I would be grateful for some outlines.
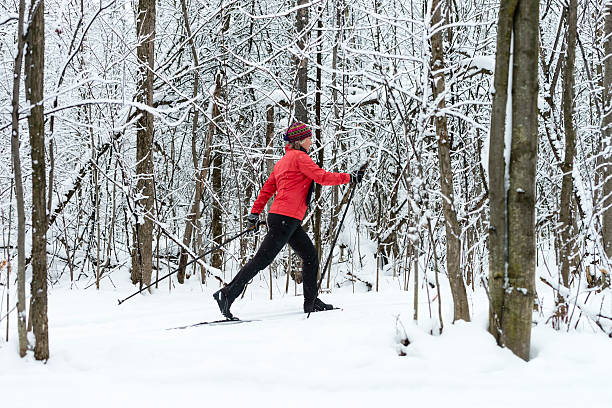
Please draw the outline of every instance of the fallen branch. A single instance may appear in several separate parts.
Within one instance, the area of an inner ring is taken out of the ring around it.
[[[353,274],[349,272],[347,272],[346,275],[350,277],[350,279],[363,283],[368,287],[368,291],[372,290],[373,284],[371,283],[361,279]]]
[[[609,332],[605,329],[599,321],[600,316],[601,317],[612,320],[612,318],[599,314],[595,314],[584,308],[584,305],[579,304],[576,300],[575,306],[579,308],[581,312],[591,320],[607,335],[612,337],[612,330]],[[562,292],[561,294],[560,289],[563,289],[569,293],[569,289],[565,287],[560,287],[560,285],[556,285],[548,281],[544,277],[540,277],[540,280],[548,286],[555,290],[568,302],[567,298]]]

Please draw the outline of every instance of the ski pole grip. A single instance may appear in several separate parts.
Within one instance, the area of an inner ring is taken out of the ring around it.
[[[259,227],[262,225],[266,225],[266,221],[262,220],[258,220],[255,224],[248,228],[247,231],[251,231],[254,232],[258,231]]]

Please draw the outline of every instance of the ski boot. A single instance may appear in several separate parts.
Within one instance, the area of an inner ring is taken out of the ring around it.
[[[325,303],[318,298],[315,298],[314,301],[305,301],[304,304],[304,312],[307,313],[318,312],[322,311],[333,310],[334,309],[333,305]]]
[[[222,288],[213,294],[213,297],[216,301],[220,310],[224,317],[228,320],[237,320],[230,311],[230,309],[232,302],[226,292],[226,288]]]

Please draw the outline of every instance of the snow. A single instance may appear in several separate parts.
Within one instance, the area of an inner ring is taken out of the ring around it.
[[[18,14],[13,13],[9,13],[6,15],[1,19],[0,20],[0,26],[4,25],[13,20],[18,20],[19,16]]]
[[[346,95],[344,95],[347,102],[352,105],[371,102],[374,102],[378,100],[378,96],[376,92],[372,90],[373,91],[368,91],[355,87],[349,87],[347,91]]]
[[[474,57],[461,60],[459,64],[468,68],[475,68],[479,70],[484,70],[491,74],[493,74],[495,70],[495,55],[475,55]]]
[[[450,324],[451,304],[444,308],[444,334],[432,337],[430,329],[437,326],[436,300],[432,304],[434,318],[430,320],[423,288],[418,325],[412,321],[412,293],[398,290],[396,280],[384,276],[381,292],[354,293],[346,286],[320,297],[344,309],[311,315],[309,319],[301,311],[303,297],[284,293],[284,278],[274,283],[274,300],[269,300],[265,272],[254,279],[244,298],[235,303],[231,311],[244,319],[260,319],[254,322],[222,326],[202,326],[176,331],[167,328],[222,318],[211,296],[217,284],[201,285],[194,279],[168,293],[166,281],[154,295],[138,296],[118,307],[116,299],[131,294],[128,289],[116,290],[105,279],[102,290],[71,290],[67,287],[53,288],[49,294],[50,358],[46,364],[35,361],[30,353],[25,359],[19,359],[15,320],[11,320],[11,340],[0,344],[0,407],[94,407],[125,406],[167,407],[184,403],[219,404],[225,406],[276,407],[350,406],[370,407],[374,404],[403,404],[432,407],[485,407],[495,400],[498,407],[573,406],[610,407],[612,389],[609,385],[609,368],[612,364],[612,342],[600,332],[557,332],[541,323],[532,329],[532,359],[528,363],[514,356],[509,350],[499,348],[486,330],[487,314],[485,294],[473,297],[474,322]],[[116,286],[127,288],[126,281],[114,276]],[[447,281],[442,284],[442,296],[450,297]],[[408,347],[399,344],[406,334],[410,341]]]
[[[288,103],[291,97],[292,93],[293,92],[282,89],[275,89],[275,90],[271,92],[269,96],[268,96],[274,103],[279,104],[283,102]]]

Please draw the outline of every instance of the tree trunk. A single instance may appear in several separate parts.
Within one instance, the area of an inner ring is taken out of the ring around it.
[[[488,171],[489,175],[489,203],[490,207],[489,230],[489,285],[490,303],[489,330],[496,339],[498,344],[502,346],[502,335],[501,320],[504,304],[504,289],[506,274],[506,260],[507,238],[505,168],[508,164],[504,157],[504,142],[506,130],[506,112],[507,108],[510,50],[515,10],[517,6],[518,0],[501,0],[498,17],[497,40],[494,85],[495,92],[493,96],[492,107]],[[506,163],[502,167],[499,163]]]
[[[454,196],[453,177],[450,154],[451,144],[448,133],[446,116],[437,113],[434,119],[438,143],[438,154],[440,165],[440,177],[441,189],[443,197],[442,202],[446,231],[446,243],[447,249],[446,254],[447,272],[450,283],[454,306],[454,316],[453,321],[460,320],[470,321],[468,300],[461,270],[461,244],[460,240],[461,228],[458,221],[454,204]],[[435,100],[439,99],[437,107],[441,111],[445,109],[445,84],[443,42],[443,31],[439,30],[432,35],[431,40],[432,55],[431,60],[431,68],[433,79],[433,95]],[[442,1],[434,0],[432,4],[432,15],[431,24],[433,29],[442,23],[441,14]]]
[[[184,250],[190,246],[193,233],[193,229],[196,224],[196,220],[200,218],[200,209],[199,204],[202,196],[203,186],[203,181],[206,180],[208,168],[210,164],[210,158],[213,138],[216,127],[215,121],[219,118],[219,111],[217,103],[221,90],[221,75],[219,72],[216,77],[216,85],[212,102],[212,120],[209,125],[208,130],[208,136],[200,170],[196,172],[195,191],[190,213],[188,215],[188,219],[185,226],[185,231],[183,237],[183,247],[181,247],[179,259],[179,266],[177,274],[177,279],[180,284],[184,283],[185,275],[185,269],[188,259],[188,253]]]
[[[192,156],[194,167],[196,172],[195,193],[187,223],[183,242],[186,249],[190,246],[193,233],[193,229],[199,217],[200,211],[200,204],[202,192],[202,183],[198,177],[202,170],[198,170],[198,164],[196,144],[198,123],[199,119],[199,109],[194,105],[194,110],[191,129],[192,147]],[[195,69],[193,70],[194,80],[192,93],[192,97],[195,99],[198,93],[199,87],[199,60],[190,25],[187,8],[185,0],[181,0],[181,9],[184,23],[187,34]],[[187,261],[187,253],[181,248],[179,267],[179,271],[177,277],[179,283],[183,283],[185,276],[185,264]]]
[[[213,191],[218,200],[213,200],[212,207],[211,230],[214,242],[218,246],[222,241],[223,236],[222,217],[222,212],[218,202],[222,202],[222,178],[221,169],[223,162],[221,152],[216,152],[212,164],[212,183]],[[211,265],[221,271],[223,264],[222,250],[217,250],[212,255]]]
[[[418,302],[419,280],[419,268],[418,249],[415,249],[414,262],[414,280],[413,285],[414,289],[413,298],[413,307],[414,311],[413,316],[413,320],[418,323]]]
[[[15,181],[15,187],[17,207],[17,216],[18,234],[17,239],[18,259],[17,280],[18,278],[17,299],[19,350],[20,357],[24,357],[27,351],[28,347],[25,313],[25,219],[23,183],[21,168],[19,130],[19,101],[21,74],[23,55],[24,42],[23,25],[25,9],[25,0],[20,0],[19,5],[19,14],[17,40],[17,55],[15,61],[13,75],[12,114],[12,126],[11,143],[12,163]]]
[[[266,111],[266,130],[265,134],[266,140],[266,159],[265,163],[268,177],[273,170],[275,163],[273,157],[274,151],[273,147],[274,141],[273,142],[275,125],[274,118],[274,105],[268,105]]]
[[[44,122],[43,109],[44,55],[44,1],[31,0],[31,24],[26,35],[27,45],[27,52],[25,56],[25,86],[26,98],[32,108],[28,117],[31,150],[32,168],[32,272],[31,295],[31,313],[34,336],[35,336],[34,355],[37,360],[48,360],[49,354],[47,308],[47,280],[46,247],[47,218],[46,207],[46,184]]]
[[[520,0],[515,17],[514,26],[515,39],[514,44],[512,106],[512,137],[510,163],[510,175],[508,197],[508,277],[505,291],[504,312],[502,319],[502,328],[505,345],[517,355],[525,360],[529,360],[533,305],[535,286],[535,254],[536,250],[535,231],[535,178],[537,159],[538,119],[538,50],[539,28],[539,3],[534,1]]]
[[[332,104],[333,108],[333,133],[332,137],[333,143],[333,161],[337,168],[337,162],[336,158],[338,137],[341,126],[340,121],[340,111],[338,105],[339,95],[338,88],[338,53],[340,45],[343,39],[343,16],[342,11],[345,5],[343,1],[333,3],[335,11],[335,27],[336,33],[332,53],[331,93]],[[338,188],[333,186],[332,191],[331,216],[330,221],[325,238],[329,238],[329,235],[333,229],[335,224],[335,218],[332,212],[337,208],[338,198]],[[323,237],[321,237],[321,249],[318,251],[321,257],[323,254]],[[321,275],[320,269],[317,273],[317,280],[319,280]],[[344,81],[344,74],[341,79]],[[328,282],[330,275],[328,272]],[[333,171],[337,171],[336,167]],[[329,267],[331,269],[331,262]]]
[[[317,52],[316,85],[315,104],[315,133],[314,148],[318,149],[317,160],[318,167],[323,167],[324,163],[324,145],[322,140],[321,117],[321,103],[322,81],[322,60],[321,39],[323,24],[320,17],[317,23],[317,42],[319,45]],[[315,212],[313,230],[315,246],[319,259],[322,255],[322,238],[321,233],[322,211],[320,203],[322,188],[321,184],[316,184],[315,187],[313,203]]]
[[[153,124],[153,115],[145,110],[137,109],[139,117],[137,124],[137,140],[136,165],[137,191],[143,198],[137,201],[136,239],[136,246],[133,256],[132,283],[140,282],[141,287],[150,284],[152,271],[153,235],[153,221],[152,223],[154,200],[152,150],[154,129]],[[154,57],[156,9],[156,0],[139,0],[138,6],[137,33],[138,42],[137,53],[139,64],[137,91],[137,102],[153,107]]]
[[[559,224],[560,232],[558,236],[560,252],[559,257],[562,282],[563,286],[569,287],[570,262],[572,257],[574,238],[572,217],[573,165],[576,147],[576,133],[573,122],[574,98],[574,80],[577,25],[577,0],[570,0],[568,10],[568,29],[565,67],[563,79],[563,98],[562,102],[565,136],[565,155],[562,167],[563,174],[559,210]],[[557,307],[557,316],[563,320],[567,315],[567,307],[566,300],[560,296]],[[557,327],[559,322],[555,322]]]
[[[265,166],[266,172],[266,178],[272,173],[275,163],[273,156],[274,154],[273,144],[274,146],[274,131],[275,127],[274,114],[274,105],[268,105],[266,111],[266,128],[265,132],[266,154]],[[276,276],[277,274],[278,266],[280,261],[274,260],[268,267],[270,274]],[[266,206],[268,213],[272,204],[272,200],[269,200]],[[286,271],[288,278],[291,272],[291,268],[286,268]],[[252,191],[252,187],[250,186],[250,191]]]
[[[298,38],[297,45],[299,50],[302,54],[296,59],[297,77],[297,88],[295,106],[295,119],[304,123],[308,123],[307,98],[307,84],[308,62],[305,52],[305,41],[307,37],[307,33],[305,29],[308,24],[308,7],[301,7],[296,14],[296,29]],[[298,7],[307,4],[309,0],[297,0]]]
[[[492,118],[490,159],[489,166],[493,172],[503,157],[503,132],[492,127],[500,124],[505,131],[506,119],[511,119],[511,136],[509,174],[507,196],[504,178],[494,180],[492,172],[490,182],[491,204],[491,229],[497,236],[499,224],[493,225],[493,206],[500,202],[508,205],[495,209],[496,222],[507,223],[507,237],[496,236],[495,244],[503,246],[495,247],[495,254],[503,256],[507,250],[507,270],[501,269],[501,277],[496,274],[500,272],[491,266],[491,309],[494,326],[490,328],[500,344],[507,347],[524,360],[529,360],[533,302],[535,285],[535,173],[537,158],[537,126],[539,3],[525,0],[519,0],[514,8],[514,2],[503,2],[500,12],[498,35],[498,55],[496,59],[496,70],[494,104],[494,114],[505,113],[495,110],[506,106],[505,95],[502,106],[499,97],[507,87],[508,60],[504,55],[514,32],[512,71],[512,87],[511,118],[505,116]],[[505,81],[497,76],[506,72]],[[498,184],[503,188],[500,201]],[[495,259],[495,267],[499,267],[499,259]],[[491,251],[493,256],[493,242],[491,242]],[[501,66],[505,61],[506,69]],[[496,169],[496,177],[500,175]]]
[[[612,4],[608,3],[605,11],[604,24],[604,53],[606,57],[603,63],[603,88],[602,95],[603,107],[602,132],[603,148],[606,149],[612,144],[612,41]],[[603,158],[602,169],[603,189],[603,195],[604,199],[602,205],[603,210],[602,229],[603,246],[607,257],[612,259],[612,156],[608,154],[608,157]]]

